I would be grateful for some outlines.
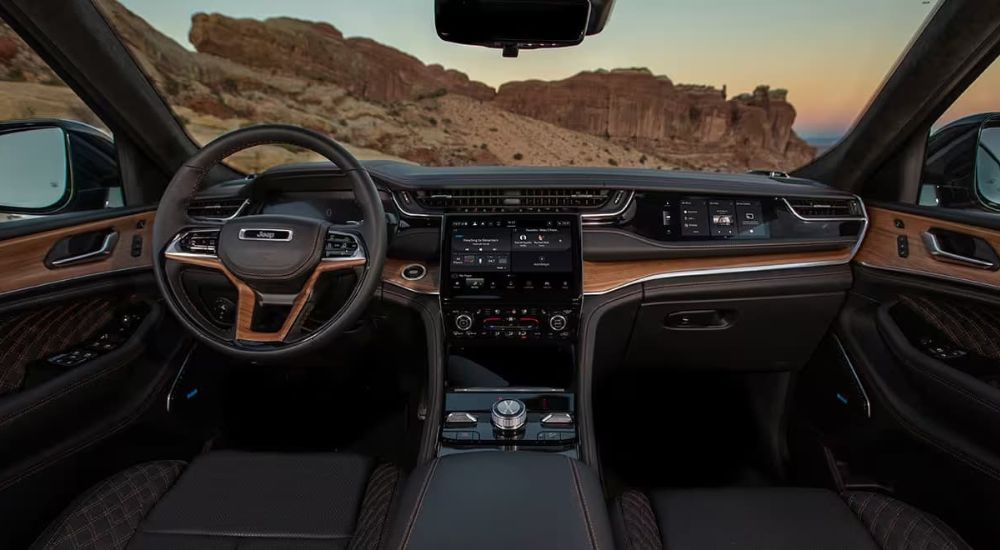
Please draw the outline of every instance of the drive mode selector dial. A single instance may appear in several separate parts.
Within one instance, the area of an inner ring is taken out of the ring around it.
[[[455,324],[456,328],[462,331],[466,331],[472,328],[473,322],[472,318],[467,314],[460,314],[455,317]]]
[[[561,314],[557,314],[552,316],[549,320],[549,325],[552,330],[557,331],[561,331],[566,328],[568,323],[567,318]]]
[[[491,417],[493,425],[499,430],[504,431],[516,431],[520,430],[524,427],[526,420],[526,406],[522,401],[515,399],[503,399],[493,404]]]

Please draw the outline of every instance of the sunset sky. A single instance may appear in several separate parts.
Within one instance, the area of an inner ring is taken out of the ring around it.
[[[618,0],[608,26],[602,34],[587,39],[581,46],[556,50],[524,51],[518,59],[503,59],[496,50],[445,43],[437,38],[434,28],[432,0],[280,0],[122,0],[126,6],[186,47],[191,15],[197,11],[216,12],[235,17],[261,18],[286,16],[330,22],[348,36],[366,36],[431,62],[464,71],[472,78],[496,86],[510,80],[565,78],[583,70],[623,67],[646,67],[677,82],[726,86],[730,95],[751,91],[758,83],[789,89],[789,99],[799,112],[795,128],[804,137],[837,137],[849,128],[935,5],[928,0]],[[946,116],[953,117],[978,110],[999,109],[995,96],[1000,70],[990,70],[990,85],[980,85]]]

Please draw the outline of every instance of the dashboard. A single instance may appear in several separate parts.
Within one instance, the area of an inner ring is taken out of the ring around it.
[[[582,299],[674,278],[841,265],[849,264],[858,250],[869,220],[859,197],[811,181],[779,175],[724,174],[609,168],[425,167],[389,161],[371,161],[365,165],[379,189],[391,235],[383,282],[413,293],[438,297],[454,338],[571,338]],[[317,217],[339,224],[361,223],[348,180],[329,162],[281,166],[252,178],[227,182],[202,191],[191,207],[224,214],[227,203],[236,216],[247,212]]]

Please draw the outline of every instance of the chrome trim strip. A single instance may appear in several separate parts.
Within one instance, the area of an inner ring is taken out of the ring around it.
[[[96,258],[110,255],[113,250],[112,241],[118,237],[117,231],[110,231],[105,237],[98,249],[92,251],[69,257],[51,261],[51,265],[56,267],[69,266],[79,262]]]
[[[841,353],[864,400],[864,407],[867,418],[871,418],[871,407],[870,400],[858,374],[839,337],[835,334],[833,334],[833,338]]]
[[[244,199],[233,215],[225,218],[219,218],[196,216],[191,216],[191,219],[208,221],[223,222],[231,220],[239,216],[250,203],[250,199]],[[214,199],[195,199],[190,202],[196,202],[196,200],[209,201]],[[186,212],[190,207],[190,203],[185,210]],[[217,199],[220,200],[231,200],[229,199]]]
[[[623,206],[619,210],[608,213],[596,213],[588,214],[580,213],[581,221],[581,225],[600,225],[604,222],[592,222],[588,223],[584,220],[600,220],[608,218],[613,218],[619,216],[629,208],[635,197],[635,190],[629,190],[627,200],[623,201]]]
[[[238,239],[248,241],[277,242],[289,242],[293,239],[294,233],[292,230],[288,229],[264,228],[241,228],[238,233]],[[249,237],[245,234],[250,231],[261,232],[274,232],[276,236],[281,233],[285,233],[286,237],[278,238]]]
[[[946,251],[941,246],[937,236],[930,231],[922,233],[922,239],[930,255],[939,261],[981,269],[987,270],[991,270],[997,267],[994,262],[983,260]]]
[[[423,264],[417,263],[412,263],[404,266],[400,271],[400,275],[404,280],[411,281],[415,281],[422,280],[426,276],[427,272],[427,268]],[[417,277],[408,277],[405,272],[412,267],[421,267],[421,275]]]
[[[180,367],[170,387],[166,400],[166,412],[171,413],[171,407],[174,397],[174,391],[183,374],[186,367],[190,359],[190,358],[197,346],[196,344],[192,344],[184,358]]]
[[[538,387],[461,387],[448,390],[453,392],[468,393],[480,392],[491,393],[563,393],[568,391],[562,388]]]
[[[800,215],[790,203],[786,197],[780,197],[790,212],[798,219],[805,222],[818,222],[841,221],[858,221],[863,220],[867,221],[867,215],[862,200],[856,195],[854,197],[862,207],[862,216],[827,217],[823,218],[807,218]],[[795,198],[814,199],[821,200],[829,198],[827,197],[796,197]]]
[[[428,214],[411,212],[402,207],[397,197],[397,191],[390,191],[390,195],[396,208],[405,216],[409,217],[424,218],[443,218],[444,214]]]

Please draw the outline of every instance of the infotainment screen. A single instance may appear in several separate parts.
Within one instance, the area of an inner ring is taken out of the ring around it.
[[[443,247],[442,292],[445,297],[486,299],[493,298],[511,301],[560,301],[577,298],[581,292],[580,226],[578,215],[521,214],[507,215],[451,216],[446,218]]]

